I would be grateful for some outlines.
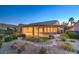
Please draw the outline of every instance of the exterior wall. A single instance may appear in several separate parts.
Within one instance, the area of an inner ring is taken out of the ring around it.
[[[76,23],[73,27],[68,30],[72,31],[79,31],[79,23]]]
[[[74,28],[75,27],[73,27],[68,30],[69,31],[75,31]]]
[[[57,27],[53,26],[55,27],[51,26],[36,26],[32,27],[34,26],[31,26],[27,27],[22,27],[21,29],[21,33],[29,36],[42,36],[46,34],[51,33],[57,32]]]
[[[79,22],[77,23],[76,23],[74,27],[74,31],[79,31]]]

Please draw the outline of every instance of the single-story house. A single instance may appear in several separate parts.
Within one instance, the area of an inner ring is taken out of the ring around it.
[[[59,32],[59,30],[61,27],[61,26],[57,20],[51,20],[53,21],[49,21],[41,22],[33,23],[25,25],[20,25],[18,26],[19,30],[20,33],[23,34],[30,36],[41,36],[50,34]]]

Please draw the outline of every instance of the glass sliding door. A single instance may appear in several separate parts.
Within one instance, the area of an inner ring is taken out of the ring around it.
[[[39,35],[38,32],[38,27],[34,27],[34,36],[38,36]]]
[[[43,27],[39,27],[39,36],[43,36]]]
[[[22,29],[22,33],[29,36],[32,36],[32,27],[23,27]]]

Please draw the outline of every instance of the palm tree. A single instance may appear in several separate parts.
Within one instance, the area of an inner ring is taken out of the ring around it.
[[[70,20],[68,21],[74,22],[74,18],[72,17],[68,19]]]
[[[74,18],[73,17],[69,18],[70,27],[71,25],[72,27],[73,23],[75,23]]]

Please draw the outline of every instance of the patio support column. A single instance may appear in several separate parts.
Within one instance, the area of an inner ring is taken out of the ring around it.
[[[38,27],[38,37],[39,35],[39,25]]]
[[[32,32],[34,37],[34,25],[33,27],[33,31]]]
[[[17,32],[22,33],[22,27],[18,27],[21,29]]]
[[[50,28],[52,34],[52,25]]]
[[[49,27],[50,29],[50,34],[51,32],[51,26]]]
[[[54,27],[52,25],[52,32],[54,32]]]
[[[44,25],[43,28],[43,32],[42,32],[44,35]]]
[[[48,33],[48,25],[46,28],[46,33]]]

